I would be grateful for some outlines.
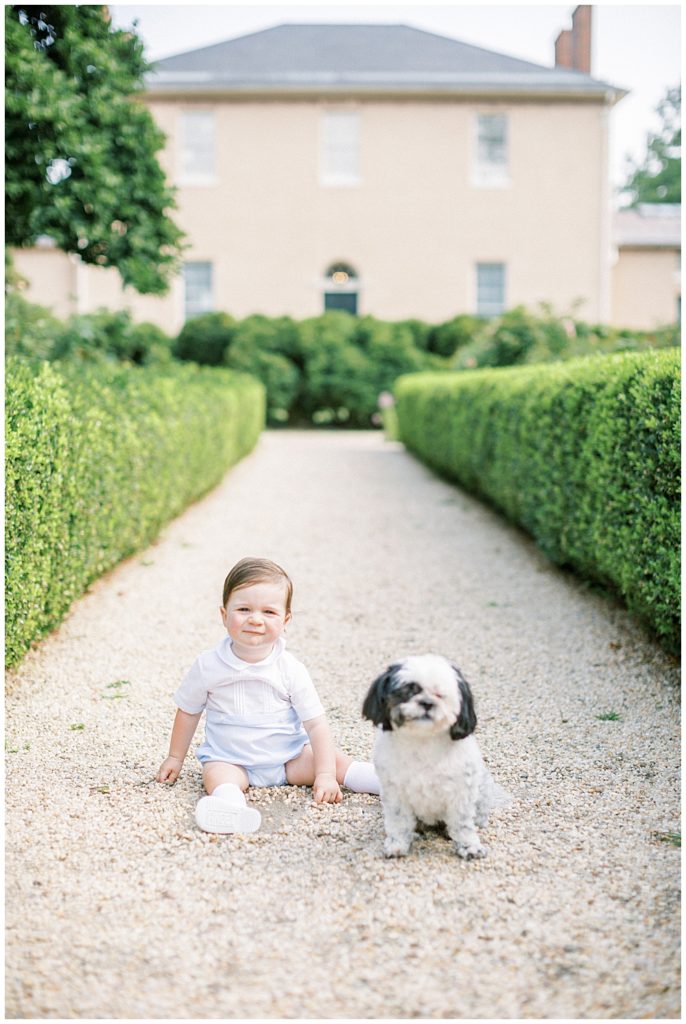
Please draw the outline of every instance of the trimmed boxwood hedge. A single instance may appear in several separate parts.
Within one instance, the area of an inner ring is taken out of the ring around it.
[[[665,350],[581,359],[567,363],[444,374],[419,374],[402,377],[395,385],[400,439],[425,462],[477,495],[486,498],[513,521],[525,528],[554,562],[572,568],[619,594],[629,608],[649,625],[670,651],[678,649],[680,629],[680,363],[678,350]]]
[[[16,664],[32,642],[56,626],[91,581],[153,539],[163,525],[216,484],[229,467],[253,448],[264,424],[265,398],[263,385],[251,378],[228,370],[179,365],[151,368],[59,362],[36,364],[10,358],[6,373],[6,664]]]

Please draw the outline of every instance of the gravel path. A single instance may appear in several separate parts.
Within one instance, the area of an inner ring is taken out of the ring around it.
[[[10,674],[6,714],[7,1014],[9,1018],[678,1018],[680,851],[663,836],[680,830],[678,665],[649,641],[621,609],[546,562],[528,539],[374,432],[274,432],[209,495],[169,526],[157,543],[96,583],[63,625]],[[341,806],[314,809],[307,788],[252,791],[264,820],[262,831],[248,837],[210,836],[195,829],[192,810],[201,792],[199,768],[191,755],[175,788],[162,788],[151,779],[166,750],[174,711],[171,694],[196,653],[221,639],[218,598],[227,568],[246,553],[275,558],[295,577],[295,604],[288,645],[311,669],[340,745],[359,758],[370,756],[372,728],[360,718],[360,704],[371,679],[398,655],[434,650],[455,658],[472,684],[479,713],[479,741],[495,777],[515,795],[515,803],[493,817],[485,836],[489,858],[461,863],[438,834],[419,839],[406,861],[384,861],[379,799],[347,793]]]

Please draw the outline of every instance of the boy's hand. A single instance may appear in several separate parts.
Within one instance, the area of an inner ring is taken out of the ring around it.
[[[178,779],[184,760],[179,758],[168,756],[159,768],[156,778],[156,782],[172,784]]]
[[[328,803],[340,803],[342,800],[342,794],[334,773],[321,773],[316,775],[313,786],[313,796],[315,804]]]

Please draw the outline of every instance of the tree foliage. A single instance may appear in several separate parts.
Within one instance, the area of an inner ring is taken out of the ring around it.
[[[679,86],[673,89],[669,89],[657,108],[661,123],[659,131],[648,135],[645,156],[641,164],[628,160],[628,180],[622,191],[630,198],[630,205],[635,206],[642,203],[681,203],[681,137],[680,110],[681,90]]]
[[[65,252],[77,253],[85,263],[118,268],[124,282],[141,292],[158,293],[165,291],[170,277],[178,268],[183,236],[168,214],[174,207],[174,192],[168,187],[157,157],[165,138],[138,97],[148,66],[141,41],[134,33],[111,29],[106,7],[90,5],[16,6],[6,7],[6,239],[11,246],[31,246],[40,235],[50,235]]]

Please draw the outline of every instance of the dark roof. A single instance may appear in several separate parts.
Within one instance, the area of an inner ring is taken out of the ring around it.
[[[561,68],[549,68],[404,25],[350,24],[285,24],[157,61],[146,83],[152,92],[354,92],[408,92],[567,94],[595,96],[617,101],[625,92],[580,72]]]

